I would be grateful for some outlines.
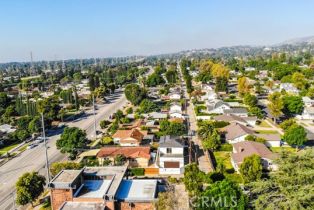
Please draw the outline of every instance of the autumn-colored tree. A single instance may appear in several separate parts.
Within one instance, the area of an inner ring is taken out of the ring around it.
[[[300,89],[304,89],[306,85],[306,81],[305,77],[302,73],[298,72],[294,72],[296,73],[293,73],[292,78],[293,84],[294,84],[296,88]]]
[[[211,72],[213,77],[215,78],[222,77],[229,78],[229,71],[226,67],[221,64],[214,64],[212,67]]]
[[[249,93],[250,89],[250,86],[247,78],[246,77],[242,77],[238,79],[238,86],[237,86],[239,94],[241,95],[239,96],[242,96],[247,93]]]
[[[268,107],[272,116],[274,117],[274,122],[276,122],[276,119],[282,115],[282,110],[284,107],[284,105],[282,97],[280,93],[278,92],[274,92],[274,93],[269,95],[268,98],[269,102]]]

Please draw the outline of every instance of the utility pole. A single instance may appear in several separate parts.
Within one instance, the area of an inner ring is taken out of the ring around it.
[[[48,154],[46,140],[45,132],[44,119],[43,112],[41,113],[42,123],[42,133],[44,141],[45,149],[46,166],[47,174],[47,178],[48,182],[47,183],[51,182],[50,181],[50,174],[49,169]]]
[[[97,138],[96,123],[95,108],[95,101],[94,94],[92,94],[93,100],[93,109],[94,123],[94,129],[95,141]]]
[[[31,51],[30,54],[31,63],[30,68],[30,75],[33,75],[34,71],[33,59],[33,55]]]
[[[13,206],[13,210],[17,209],[16,208],[15,204],[15,200],[14,191],[12,193],[12,197],[13,203],[12,201]]]

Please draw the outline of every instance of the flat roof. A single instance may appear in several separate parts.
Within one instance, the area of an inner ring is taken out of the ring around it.
[[[122,180],[127,169],[127,166],[108,166],[104,167],[88,167],[84,169],[84,175],[89,175],[87,174],[94,175],[92,174],[99,176],[107,176],[111,175],[114,176],[107,192],[106,195],[112,198],[114,197],[117,191]]]
[[[105,208],[104,204],[100,203],[88,202],[65,202],[60,208],[60,210],[103,210]]]
[[[127,201],[152,201],[155,199],[157,187],[157,180],[146,179],[144,180],[123,180],[117,192],[116,197],[118,200]]]
[[[63,170],[58,174],[57,174],[51,182],[52,183],[66,183],[70,184],[81,174],[83,170]]]
[[[85,179],[83,188],[81,191],[78,197],[85,198],[103,198],[108,190],[112,181],[112,179],[105,179],[103,180],[86,180]]]

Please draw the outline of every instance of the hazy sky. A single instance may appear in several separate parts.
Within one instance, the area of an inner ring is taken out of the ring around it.
[[[33,52],[34,60],[79,58],[117,56],[140,54],[146,55],[180,51],[180,50],[206,48],[245,44],[256,45],[264,45],[277,43],[293,38],[314,35],[314,1],[307,0],[176,0],[44,0],[2,0],[0,4],[0,62],[15,61],[29,61],[31,51]]]

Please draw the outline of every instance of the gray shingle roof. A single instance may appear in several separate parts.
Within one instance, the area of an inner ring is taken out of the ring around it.
[[[159,147],[177,147],[182,148],[184,146],[182,141],[181,141],[179,137],[177,137],[168,135],[166,136],[161,136],[160,139],[159,143]]]

